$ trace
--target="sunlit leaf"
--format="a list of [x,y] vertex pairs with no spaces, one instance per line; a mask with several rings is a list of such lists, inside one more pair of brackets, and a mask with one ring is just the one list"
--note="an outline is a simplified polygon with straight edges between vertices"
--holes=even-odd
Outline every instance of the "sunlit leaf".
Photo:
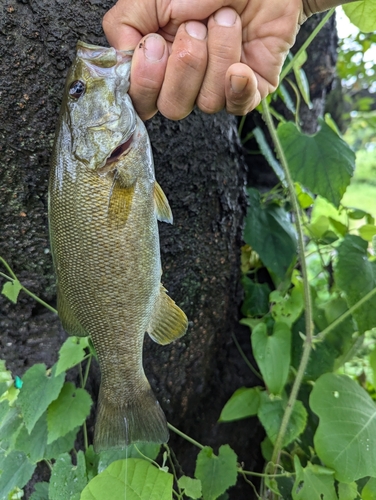
[[237,420],[256,415],[260,404],[260,388],[250,388],[242,387],[236,391],[226,403],[221,413],[219,420],[221,422],[225,422]]
[[293,180],[299,182],[313,193],[321,195],[337,207],[349,183],[355,167],[355,154],[350,148],[322,119],[320,123],[321,127],[318,133],[312,136],[307,135],[299,131],[295,124],[291,122],[286,123],[279,126],[277,132],[287,159]]
[[371,243],[373,238],[376,234],[376,226],[372,224],[366,224],[358,228],[358,231],[361,238]]
[[376,5],[374,0],[363,0],[356,2],[350,3],[343,5],[343,9],[348,17],[349,17],[350,21],[362,31],[366,33],[375,31],[376,15]]
[[199,452],[197,459],[195,473],[195,477],[201,480],[203,497],[203,500],[215,500],[230,487],[236,484],[237,474],[237,456],[228,444],[220,446],[217,457],[213,452],[212,448],[207,446]]
[[57,399],[51,403],[48,409],[47,414],[48,438],[47,443],[49,444],[71,431],[77,427],[81,426],[89,414],[92,403],[91,397],[86,390],[75,387],[73,383],[67,382],[64,385]]
[[132,458],[131,459],[121,460],[112,463],[102,472],[90,481],[81,494],[80,500],[94,500],[121,499],[125,498],[128,500],[172,500],[172,492],[173,478],[172,474],[162,471],[145,460]]
[[376,496],[376,479],[371,477],[362,490],[362,492],[361,496],[362,500],[375,500]]
[[366,391],[353,380],[346,376],[328,373],[321,376],[316,382],[310,397],[310,407],[318,416],[320,420],[314,439],[315,449],[322,462],[336,472],[335,476],[339,481],[348,483],[364,477],[376,475],[376,448],[374,444],[376,432],[376,405]]

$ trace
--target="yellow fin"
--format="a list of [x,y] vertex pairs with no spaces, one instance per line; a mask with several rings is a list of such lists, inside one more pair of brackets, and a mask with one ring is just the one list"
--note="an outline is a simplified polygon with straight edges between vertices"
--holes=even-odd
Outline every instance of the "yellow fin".
[[188,321],[185,314],[167,294],[165,289],[161,284],[160,291],[154,309],[153,315],[148,328],[147,331],[152,340],[162,345],[166,345],[183,336],[186,332],[188,325]]
[[173,218],[171,209],[168,202],[167,198],[159,184],[155,181],[154,188],[154,199],[157,219],[162,222],[173,223]]
[[118,226],[122,226],[126,223],[130,213],[132,205],[135,188],[135,184],[128,187],[122,187],[118,180],[114,180],[114,182],[110,194],[109,198],[108,213],[110,220]]

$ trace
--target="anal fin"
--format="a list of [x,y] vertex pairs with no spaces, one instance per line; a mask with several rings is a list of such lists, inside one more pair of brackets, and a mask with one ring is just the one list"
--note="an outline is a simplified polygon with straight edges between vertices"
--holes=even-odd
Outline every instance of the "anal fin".
[[156,214],[158,220],[164,222],[173,224],[173,218],[171,209],[169,203],[165,194],[159,184],[155,181],[154,188],[154,198]]
[[162,345],[166,345],[183,336],[186,332],[188,325],[188,320],[185,314],[166,293],[166,289],[161,285],[159,294],[156,301],[152,318],[147,331],[152,340]]

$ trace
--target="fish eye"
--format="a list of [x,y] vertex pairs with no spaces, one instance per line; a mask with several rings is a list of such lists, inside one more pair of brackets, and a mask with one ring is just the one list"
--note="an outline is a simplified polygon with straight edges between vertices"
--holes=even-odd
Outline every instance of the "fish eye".
[[85,83],[79,80],[76,80],[70,85],[69,92],[70,97],[77,99],[81,97],[84,93],[86,88]]

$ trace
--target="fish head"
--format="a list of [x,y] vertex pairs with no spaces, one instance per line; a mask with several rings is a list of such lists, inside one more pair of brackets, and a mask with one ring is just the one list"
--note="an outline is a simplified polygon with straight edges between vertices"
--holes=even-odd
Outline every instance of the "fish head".
[[65,121],[68,127],[71,144],[71,151],[76,160],[87,169],[94,170],[103,168],[108,161],[121,155],[128,147],[137,126],[138,119],[128,93],[132,52],[118,51],[113,48],[99,47],[79,42],[77,46],[77,54],[67,78],[64,97],[63,110]]

